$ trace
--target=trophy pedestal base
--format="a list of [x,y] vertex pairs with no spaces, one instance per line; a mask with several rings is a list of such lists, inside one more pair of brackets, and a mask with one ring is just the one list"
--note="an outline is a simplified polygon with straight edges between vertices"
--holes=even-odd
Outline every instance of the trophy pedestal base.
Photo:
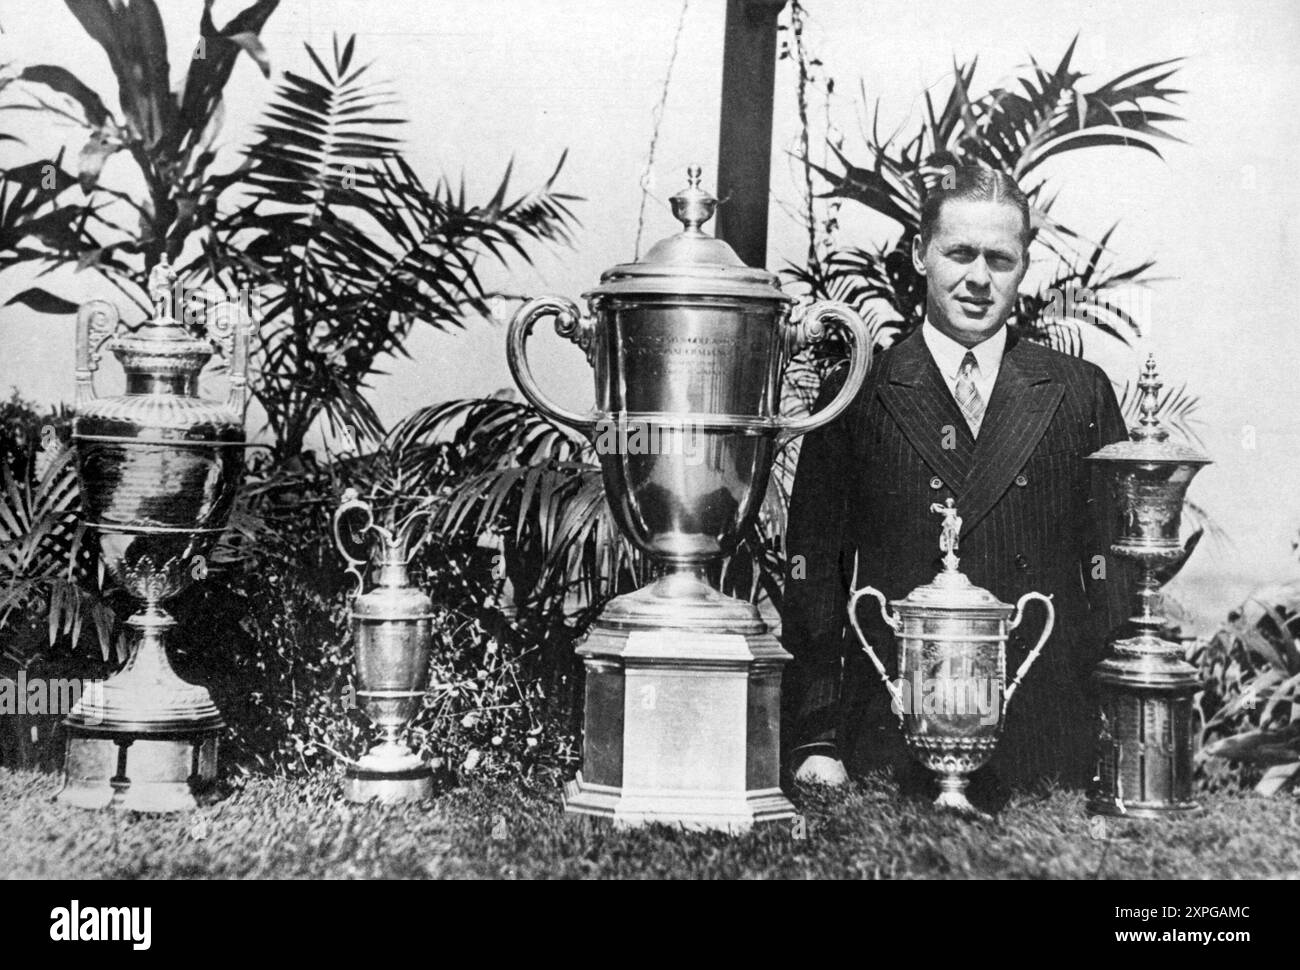
[[344,793],[346,801],[354,803],[366,803],[374,801],[386,804],[425,800],[432,797],[434,788],[432,772],[428,771],[417,777],[398,777],[370,774],[354,774],[349,770],[345,783]]
[[211,732],[182,737],[154,737],[98,731],[69,726],[63,787],[56,798],[60,803],[89,810],[112,809],[157,813],[174,813],[196,810],[205,801],[216,780],[218,734]]
[[654,823],[669,824],[692,830],[718,830],[743,833],[757,823],[794,817],[794,807],[779,788],[763,791],[750,791],[738,796],[720,792],[682,792],[673,790],[647,791],[628,793],[618,788],[587,783],[579,772],[577,777],[565,785],[564,808],[567,813],[610,818],[617,827],[634,827]]
[[344,790],[345,800],[355,803],[365,803],[375,801],[386,804],[423,800],[433,796],[433,767],[416,755],[393,741],[379,745],[347,769]]
[[1120,802],[1097,797],[1088,799],[1086,810],[1090,815],[1101,815],[1118,818],[1153,819],[1171,818],[1192,815],[1200,812],[1203,808],[1198,802],[1166,803],[1147,803]]
[[[707,589],[677,612],[666,610],[657,585],[613,600],[577,651],[584,659],[586,674],[583,769],[565,791],[566,812],[607,817],[624,826],[660,823],[698,829],[743,831],[760,822],[795,816],[795,809],[779,788],[780,689],[782,668],[789,656],[762,623],[753,607]],[[677,577],[673,597],[680,596],[681,577]]]

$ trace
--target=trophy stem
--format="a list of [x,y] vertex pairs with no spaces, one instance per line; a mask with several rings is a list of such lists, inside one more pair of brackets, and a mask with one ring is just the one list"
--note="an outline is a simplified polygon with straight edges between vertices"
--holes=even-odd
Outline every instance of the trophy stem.
[[166,682],[178,678],[168,659],[166,651],[166,639],[175,622],[174,618],[156,603],[147,603],[144,609],[130,617],[126,623],[134,641],[134,646],[126,667],[122,671],[123,676],[132,675],[148,679],[156,683]]
[[1154,633],[1164,628],[1166,621],[1161,613],[1160,604],[1159,582],[1156,577],[1154,564],[1144,558],[1139,561],[1140,573],[1134,599],[1136,615],[1132,618],[1135,625],[1143,630]]
[[225,725],[207,689],[183,680],[176,674],[167,657],[166,646],[168,634],[176,621],[156,603],[152,603],[126,620],[127,634],[131,641],[131,655],[124,668],[104,681],[89,685],[67,719],[68,727],[93,728],[100,732],[153,736],[173,736],[220,730]]
[[962,774],[949,773],[941,776],[938,780],[940,791],[934,802],[936,807],[957,812],[971,817],[988,820],[990,816],[978,810],[967,798],[966,791],[969,785],[969,778]]

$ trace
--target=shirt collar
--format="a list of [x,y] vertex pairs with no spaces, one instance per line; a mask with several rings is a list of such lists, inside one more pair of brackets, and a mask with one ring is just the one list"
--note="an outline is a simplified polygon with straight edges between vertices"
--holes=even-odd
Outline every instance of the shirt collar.
[[922,336],[942,374],[950,380],[956,380],[963,360],[968,350],[973,352],[981,373],[986,376],[994,373],[998,370],[1005,349],[1007,338],[1007,328],[1005,324],[974,348],[968,348],[944,334],[926,318],[922,325]]

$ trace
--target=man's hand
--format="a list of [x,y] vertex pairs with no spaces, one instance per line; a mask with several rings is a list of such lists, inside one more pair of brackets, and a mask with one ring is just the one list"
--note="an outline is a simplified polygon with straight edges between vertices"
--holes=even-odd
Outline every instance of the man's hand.
[[842,762],[837,758],[821,754],[811,754],[804,758],[793,776],[797,784],[814,784],[840,788],[848,783],[848,774]]

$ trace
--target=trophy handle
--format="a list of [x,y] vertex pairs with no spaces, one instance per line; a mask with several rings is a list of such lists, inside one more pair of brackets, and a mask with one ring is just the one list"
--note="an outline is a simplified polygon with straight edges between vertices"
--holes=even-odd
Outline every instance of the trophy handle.
[[100,361],[100,350],[103,344],[116,333],[120,326],[120,316],[116,306],[104,300],[91,300],[81,305],[78,311],[75,338],[75,382],[74,405],[81,405],[96,398],[93,382],[93,375]]
[[1014,692],[1029,669],[1041,652],[1054,627],[1055,613],[1051,597],[1037,592],[1031,592],[1023,595],[1017,602],[1015,617],[1007,632],[1013,630],[1023,621],[1025,604],[1031,600],[1040,600],[1047,610],[1047,620],[1042,633],[1037,643],[1016,672],[1012,683],[1006,689],[1003,698],[1003,718],[1005,716]]
[[342,531],[344,519],[354,511],[360,511],[363,515],[359,533],[363,536],[370,531],[375,531],[383,537],[391,538],[383,528],[375,524],[373,509],[369,503],[359,498],[358,492],[353,488],[347,488],[341,497],[342,501],[334,515],[332,524],[335,547],[347,563],[346,572],[355,578],[356,586],[353,592],[354,597],[364,590],[364,570],[370,559],[353,557],[343,540]]
[[782,424],[776,443],[779,448],[800,436],[832,421],[844,411],[859,390],[868,370],[872,357],[872,345],[869,331],[859,315],[847,305],[841,302],[821,301],[810,306],[799,324],[793,327],[789,340],[791,354],[823,339],[828,322],[847,329],[853,337],[850,352],[849,373],[837,396],[820,411]]
[[251,337],[257,333],[257,321],[239,302],[225,301],[211,307],[208,311],[205,326],[210,338],[220,346],[228,361],[230,376],[230,387],[227,404],[242,420],[246,413],[249,400],[248,380],[249,366],[248,348]]
[[899,689],[888,677],[885,667],[870,645],[859,624],[857,616],[857,604],[863,595],[870,595],[878,601],[882,618],[897,633],[901,633],[902,625],[897,616],[890,614],[884,594],[869,585],[858,590],[851,595],[848,606],[850,620],[865,651],[871,660],[892,698],[901,724],[904,716],[904,699]]
[[508,363],[515,381],[529,402],[550,419],[573,428],[589,437],[597,422],[592,414],[585,415],[555,405],[542,392],[533,377],[526,353],[526,342],[536,321],[543,316],[554,316],[556,332],[581,347],[590,361],[594,352],[594,326],[588,321],[583,320],[578,306],[571,300],[561,297],[541,297],[528,302],[515,314],[508,328],[507,351]]

